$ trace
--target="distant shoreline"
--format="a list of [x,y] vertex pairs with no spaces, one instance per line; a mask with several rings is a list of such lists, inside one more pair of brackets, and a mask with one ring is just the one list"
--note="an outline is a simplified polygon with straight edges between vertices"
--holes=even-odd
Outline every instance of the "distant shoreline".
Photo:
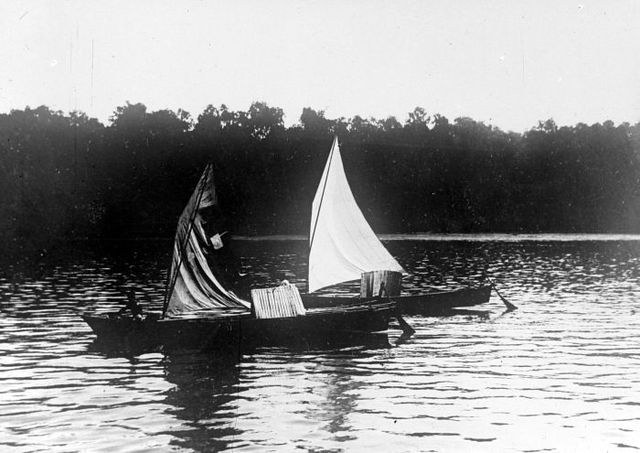
[[[431,233],[392,233],[390,234],[377,234],[378,238],[383,241],[430,241],[445,242],[449,241],[466,242],[578,242],[601,241],[640,241],[640,234],[630,234],[622,233],[618,234],[602,233],[503,233],[453,234]],[[233,240],[238,241],[306,241],[309,237],[299,234],[273,234],[271,235],[234,235]],[[132,238],[109,238],[95,239],[79,238],[66,241],[70,243],[99,242],[172,242],[174,237],[134,237]]]
[[[402,233],[398,234],[381,234],[377,236],[384,241],[401,241],[405,240],[420,241],[456,241],[479,242],[567,242],[592,241],[640,241],[640,234],[617,234],[595,233],[545,233],[535,234],[525,233],[519,234],[497,233],[473,234],[447,234],[425,233]],[[255,241],[301,241],[309,239],[304,235],[276,235],[240,236],[234,236],[234,240]]]

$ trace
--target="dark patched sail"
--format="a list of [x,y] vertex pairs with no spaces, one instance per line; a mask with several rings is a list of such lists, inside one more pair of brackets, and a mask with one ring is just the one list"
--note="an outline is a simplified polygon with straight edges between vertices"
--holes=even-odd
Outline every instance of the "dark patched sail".
[[166,315],[170,317],[198,310],[216,309],[249,308],[250,304],[237,296],[229,289],[225,274],[228,264],[229,257],[225,252],[222,236],[226,233],[210,226],[222,223],[213,178],[212,166],[208,165],[200,179],[195,190],[180,217],[175,238],[173,258],[170,273],[171,279],[167,296]]

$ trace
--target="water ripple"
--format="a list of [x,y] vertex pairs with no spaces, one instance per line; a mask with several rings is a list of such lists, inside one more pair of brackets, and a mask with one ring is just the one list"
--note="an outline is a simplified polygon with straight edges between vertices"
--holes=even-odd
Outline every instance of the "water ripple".
[[[168,259],[165,251],[146,248],[124,256],[83,256],[76,261],[52,263],[32,270],[5,269],[0,275],[0,449],[22,451],[219,451],[223,450],[274,451],[300,449],[310,451],[604,451],[640,449],[637,427],[640,417],[640,241],[506,242],[491,241],[391,241],[387,246],[410,273],[403,290],[413,294],[425,289],[480,284],[486,274],[497,280],[501,293],[520,309],[506,314],[499,300],[493,298],[482,317],[474,314],[437,318],[407,317],[417,333],[401,346],[390,348],[360,346],[314,352],[267,347],[239,355],[149,353],[129,358],[93,350],[91,332],[77,314],[88,307],[109,310],[118,306],[127,288],[135,288],[148,310],[160,307]],[[306,269],[305,242],[246,242],[238,244],[244,266],[262,285],[276,282],[283,275],[304,289]],[[346,293],[358,291],[355,285],[344,285],[339,291]]]

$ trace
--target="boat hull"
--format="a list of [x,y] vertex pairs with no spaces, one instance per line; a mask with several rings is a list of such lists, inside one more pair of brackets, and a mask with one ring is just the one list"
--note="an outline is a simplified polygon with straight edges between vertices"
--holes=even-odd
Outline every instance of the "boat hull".
[[[446,291],[437,291],[415,295],[398,296],[389,298],[396,303],[400,313],[410,315],[416,315],[435,316],[445,314],[456,308],[476,306],[488,302],[490,298],[491,290],[491,286],[488,285],[476,288],[464,288],[456,290]],[[306,308],[329,307],[352,303],[357,300],[363,301],[376,300],[371,298],[363,299],[356,297],[327,296],[303,294],[302,296],[303,302]]]
[[179,319],[154,319],[136,320],[129,317],[122,317],[105,314],[86,314],[81,316],[95,333],[99,342],[122,346],[129,348],[138,347],[145,350],[161,347],[169,350],[182,349],[223,349],[233,345],[241,345],[245,347],[280,345],[313,345],[324,346],[356,340],[367,334],[388,329],[389,319],[396,314],[396,305],[391,302],[364,304],[360,303],[339,307],[331,307],[308,310],[306,315],[291,318],[257,319],[248,314],[235,316],[207,317],[198,317]]

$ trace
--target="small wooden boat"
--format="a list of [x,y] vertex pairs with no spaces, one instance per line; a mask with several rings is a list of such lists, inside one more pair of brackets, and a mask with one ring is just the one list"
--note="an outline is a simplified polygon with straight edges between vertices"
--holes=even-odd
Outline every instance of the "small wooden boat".
[[167,350],[185,349],[190,350],[204,350],[221,349],[240,344],[246,347],[256,346],[348,343],[356,340],[368,333],[388,330],[390,318],[395,317],[396,309],[395,303],[375,301],[366,304],[359,301],[336,307],[320,307],[308,310],[304,316],[266,319],[257,319],[250,312],[224,315],[214,312],[200,311],[187,316],[160,319],[152,316],[141,319],[135,319],[130,316],[118,316],[114,314],[85,314],[81,317],[91,328],[102,343],[136,345],[146,350],[161,347]]
[[81,316],[101,341],[143,345],[147,348],[161,346],[171,349],[195,349],[222,348],[231,344],[244,343],[272,345],[336,337],[345,338],[362,333],[387,330],[390,317],[399,318],[395,302],[385,300],[355,301],[335,307],[321,307],[305,310],[297,288],[287,283],[278,287],[251,290],[251,303],[236,295],[227,285],[234,277],[227,269],[229,257],[224,248],[222,225],[210,164],[206,169],[180,218],[174,243],[174,253],[162,313],[142,316],[134,310],[129,314],[114,313],[100,314],[87,313]]
[[[491,286],[486,285],[446,291],[432,291],[415,295],[400,295],[400,277],[407,274],[403,267],[394,259],[374,233],[361,212],[350,189],[343,166],[337,136],[333,142],[320,182],[313,201],[309,245],[308,293],[301,296],[306,307],[335,306],[380,295],[380,289],[384,287],[386,295],[396,302],[401,313],[431,315],[457,307],[475,306],[490,300]],[[341,297],[314,295],[316,291],[361,278],[361,297]],[[391,276],[394,281],[384,279]],[[387,277],[378,279],[383,274]]]
[[[482,304],[489,300],[492,288],[489,284],[475,288],[462,288],[454,290],[432,291],[414,295],[403,295],[388,298],[396,303],[399,310],[402,314],[413,315],[436,316],[449,313],[452,309],[466,307],[470,307]],[[353,303],[356,301],[377,300],[377,298],[368,299],[355,296],[333,296],[303,294],[302,299],[305,307],[310,308],[336,306]]]

